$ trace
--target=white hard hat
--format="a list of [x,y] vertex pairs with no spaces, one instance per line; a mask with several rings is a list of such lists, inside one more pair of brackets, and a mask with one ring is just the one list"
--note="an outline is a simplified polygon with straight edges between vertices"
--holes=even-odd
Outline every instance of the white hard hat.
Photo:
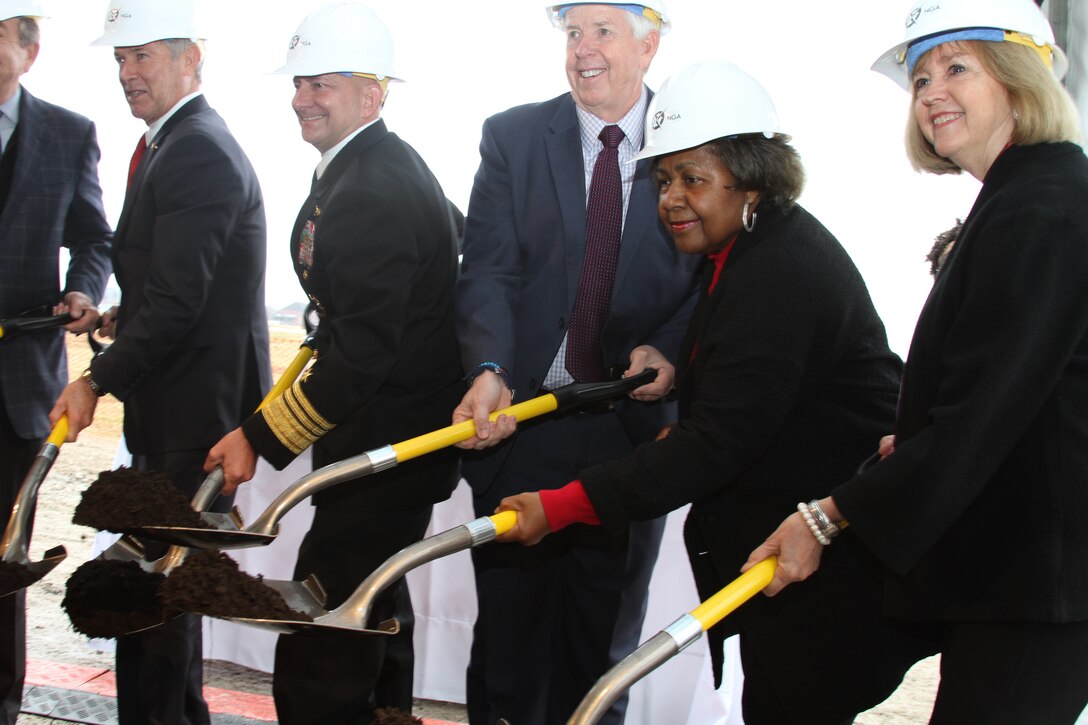
[[562,29],[561,18],[566,9],[576,5],[611,5],[618,6],[631,12],[646,17],[657,26],[662,36],[671,28],[671,23],[667,15],[663,0],[643,0],[633,3],[620,0],[590,0],[586,2],[570,2],[547,5],[545,9],[552,24],[556,27]]
[[44,17],[44,15],[41,3],[36,0],[0,0],[0,21],[6,20],[19,17],[30,17],[39,18]]
[[138,46],[160,40],[178,38],[195,40],[207,38],[199,31],[196,16],[195,0],[111,0],[106,12],[103,35],[91,43],[96,46],[127,47]]
[[1060,80],[1068,70],[1068,60],[1056,43],[1050,24],[1033,0],[916,0],[905,20],[905,34],[903,40],[880,56],[872,65],[872,69],[889,77],[905,89],[909,89],[909,76],[916,58],[929,49],[942,43],[957,40],[1012,41],[1035,48],[1050,66],[1055,77]]
[[726,61],[708,61],[690,65],[667,79],[651,101],[647,112],[644,147],[637,158],[642,159],[669,154],[695,147],[722,137],[744,134],[761,133],[769,138],[780,131],[778,116],[771,98],[759,82],[738,67]]
[[341,72],[370,73],[380,79],[402,80],[395,68],[393,39],[385,24],[373,11],[362,5],[350,1],[326,6],[310,14],[299,25],[288,46],[286,64],[273,72],[295,76],[312,76]]

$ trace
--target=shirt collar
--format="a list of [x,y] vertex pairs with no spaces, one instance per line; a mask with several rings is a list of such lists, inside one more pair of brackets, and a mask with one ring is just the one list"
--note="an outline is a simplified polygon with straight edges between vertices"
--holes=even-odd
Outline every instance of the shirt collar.
[[164,115],[148,126],[145,136],[145,141],[149,147],[167,121],[183,106],[195,97],[202,95],[202,91],[197,91],[182,98],[168,111]]
[[[630,144],[635,151],[641,150],[643,139],[645,118],[648,105],[648,88],[643,84],[639,98],[629,111],[616,123],[624,132],[625,138],[622,143]],[[590,132],[595,138],[608,125],[613,125],[576,105],[576,110],[580,126]]]
[[380,117],[364,125],[349,134],[342,140],[323,154],[315,170],[315,177],[319,179],[336,156],[348,143],[363,131],[378,121]]

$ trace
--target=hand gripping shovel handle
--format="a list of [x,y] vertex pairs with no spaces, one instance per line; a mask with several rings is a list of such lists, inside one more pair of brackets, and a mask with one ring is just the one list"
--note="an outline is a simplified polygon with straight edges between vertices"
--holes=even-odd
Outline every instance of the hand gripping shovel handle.
[[[338,483],[385,470],[403,462],[469,439],[475,435],[475,424],[471,419],[405,441],[369,451],[319,469],[301,478],[282,492],[245,531],[267,537],[275,537],[278,523],[283,516],[299,503],[314,494]],[[648,368],[637,374],[620,380],[597,383],[580,383],[564,386],[548,393],[491,413],[489,417],[493,422],[501,415],[513,416],[520,422],[555,411],[577,408],[582,405],[615,399],[656,379],[657,369]]]
[[777,565],[777,558],[772,556],[760,562],[690,612],[680,617],[663,630],[648,640],[601,677],[582,701],[566,725],[591,725],[597,722],[619,696],[642,678],[700,638],[703,632],[719,622],[772,582]]
[[44,480],[57,456],[58,452],[68,433],[68,419],[66,415],[62,415],[53,428],[51,433],[40,449],[21,485],[0,545],[0,559],[7,561],[26,561],[29,533],[29,522],[39,487]]

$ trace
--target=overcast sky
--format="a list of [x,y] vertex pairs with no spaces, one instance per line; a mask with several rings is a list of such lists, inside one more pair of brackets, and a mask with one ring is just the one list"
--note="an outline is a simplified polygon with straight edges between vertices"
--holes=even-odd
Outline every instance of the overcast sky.
[[[935,236],[967,213],[980,185],[971,178],[916,175],[906,161],[902,143],[909,97],[889,80],[868,70],[873,59],[900,39],[908,1],[844,0],[835,4],[801,0],[665,0],[674,28],[664,38],[647,80],[652,89],[690,61],[722,58],[736,63],[760,79],[775,100],[784,130],[792,134],[809,176],[802,203],[836,234],[862,270],[897,351],[905,355],[916,316],[931,283],[924,257]],[[393,86],[384,114],[389,127],[422,153],[451,199],[465,211],[476,167],[481,124],[486,117],[514,105],[547,99],[566,91],[563,35],[548,24],[542,4],[531,0],[473,0],[466,2],[375,0],[369,4],[386,20],[397,45],[398,64],[407,82]],[[268,304],[278,306],[305,299],[294,276],[287,251],[288,235],[320,154],[302,140],[290,106],[291,78],[269,74],[283,63],[289,38],[308,11],[325,3],[315,0],[209,0],[203,7],[209,41],[203,89],[212,105],[222,114],[252,160],[264,190],[269,228]],[[36,95],[87,115],[96,122],[103,155],[100,170],[108,218],[115,223],[121,209],[128,158],[144,124],[130,114],[119,87],[111,49],[88,45],[101,34],[107,3],[102,0],[45,0],[50,18],[43,23],[43,52],[23,83]]]

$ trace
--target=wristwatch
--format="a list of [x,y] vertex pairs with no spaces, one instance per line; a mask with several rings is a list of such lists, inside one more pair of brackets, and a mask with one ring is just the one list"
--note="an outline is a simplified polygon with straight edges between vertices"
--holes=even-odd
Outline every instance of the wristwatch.
[[94,379],[90,368],[89,367],[83,371],[81,378],[87,383],[94,394],[99,397],[106,395],[106,391],[102,389]]

